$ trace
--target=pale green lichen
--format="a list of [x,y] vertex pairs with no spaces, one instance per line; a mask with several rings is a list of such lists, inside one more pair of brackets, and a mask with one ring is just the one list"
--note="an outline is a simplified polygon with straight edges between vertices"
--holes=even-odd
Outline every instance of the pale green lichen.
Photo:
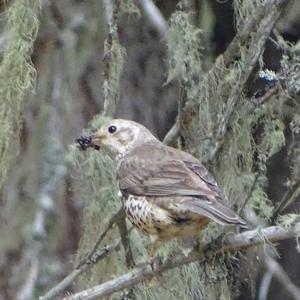
[[120,2],[120,11],[125,14],[130,18],[133,19],[137,19],[141,17],[141,12],[139,8],[133,0],[123,0],[121,1]]
[[234,0],[233,3],[234,8],[235,24],[238,31],[248,18],[250,16],[252,16],[257,13],[258,8],[263,4],[266,2],[263,0],[254,0],[250,1],[240,0]]
[[202,72],[201,61],[201,52],[202,48],[201,43],[201,30],[191,24],[188,19],[188,13],[178,9],[172,16],[169,23],[170,23],[169,31],[167,36],[168,56],[169,66],[167,83],[174,79],[178,79],[185,84],[189,85],[193,84],[193,76],[198,75]]
[[104,104],[104,111],[106,115],[112,115],[118,102],[120,94],[119,95],[120,91],[119,87],[121,74],[123,69],[126,52],[125,48],[121,45],[117,37],[112,33],[111,40],[111,44],[107,41],[106,41],[104,50],[105,54],[105,59],[104,59],[106,66],[106,70],[104,75],[105,79],[103,84],[104,96],[105,101]]
[[36,37],[38,29],[38,21],[37,16],[40,9],[40,0],[17,0],[10,5],[7,11],[7,21],[6,30],[8,37],[8,43],[3,53],[0,68],[0,129],[0,188],[3,183],[7,175],[19,152],[19,141],[23,118],[23,108],[30,91],[34,90],[36,73],[31,61],[31,55],[34,41]]
[[292,229],[290,228],[296,224],[296,223],[300,222],[300,215],[298,214],[293,213],[289,213],[289,214],[282,215],[278,217],[277,222],[278,225],[282,226],[287,229]]
[[[93,149],[89,149],[84,152],[73,146],[70,150],[67,159],[73,166],[75,173],[75,191],[76,197],[80,197],[85,204],[82,222],[82,227],[83,233],[76,258],[77,263],[85,255],[89,253],[94,246],[99,236],[103,231],[107,223],[115,212],[121,207],[122,203],[117,195],[114,171],[115,167],[115,163],[107,153],[103,151],[96,151]],[[84,288],[100,282],[102,276],[103,279],[118,272],[124,271],[125,262],[120,263],[117,259],[108,259],[98,264],[87,273],[81,277],[81,281]],[[107,117],[97,116],[90,122],[90,128],[85,131],[85,134],[94,128],[98,128],[109,119]],[[111,242],[118,237],[118,231],[114,229],[103,242],[102,246]],[[104,267],[107,272],[100,272]]]
[[[289,230],[298,223],[300,222],[300,214],[290,213],[278,217],[277,222],[277,224],[288,230]],[[300,235],[297,235],[295,239],[296,243],[296,249],[300,254]]]

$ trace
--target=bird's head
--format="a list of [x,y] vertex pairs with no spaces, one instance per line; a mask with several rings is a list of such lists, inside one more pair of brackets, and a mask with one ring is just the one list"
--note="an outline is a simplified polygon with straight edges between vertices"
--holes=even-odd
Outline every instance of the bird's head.
[[146,128],[140,124],[133,121],[126,120],[120,119],[113,119],[103,125],[97,130],[92,134],[88,136],[83,136],[76,140],[80,146],[83,150],[89,147],[92,147],[98,149],[103,146],[108,148],[114,153],[123,155],[129,151],[140,145],[144,143],[158,141],[150,131]]

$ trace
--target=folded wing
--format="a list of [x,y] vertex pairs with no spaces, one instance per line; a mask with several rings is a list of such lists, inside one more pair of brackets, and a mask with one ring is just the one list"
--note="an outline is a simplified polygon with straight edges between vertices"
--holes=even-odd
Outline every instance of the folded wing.
[[[139,146],[125,157],[118,169],[117,176],[120,190],[123,194],[127,194],[141,196],[148,196],[155,201],[156,197],[159,199],[156,204],[170,210],[176,209],[177,212],[190,212],[205,216],[220,224],[238,224],[244,226],[246,223],[223,203],[224,196],[214,179],[200,162],[192,156],[184,152],[159,144]],[[174,196],[174,199],[179,199],[175,204],[170,206],[170,200],[162,201],[162,197],[168,196]],[[182,198],[175,196],[183,196]]]

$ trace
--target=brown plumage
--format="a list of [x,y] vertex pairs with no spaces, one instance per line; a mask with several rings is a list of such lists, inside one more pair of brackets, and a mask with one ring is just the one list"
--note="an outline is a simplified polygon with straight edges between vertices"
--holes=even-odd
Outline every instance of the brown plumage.
[[117,176],[120,191],[124,200],[125,211],[130,221],[144,233],[150,235],[152,243],[149,255],[153,256],[158,241],[171,239],[177,237],[198,235],[203,228],[212,220],[223,225],[237,225],[246,226],[245,222],[224,203],[224,195],[213,178],[202,164],[194,157],[187,153],[163,144],[147,129],[138,123],[131,121],[116,119],[102,126],[96,133],[89,137],[82,137],[78,141],[83,149],[82,143],[85,147],[108,146],[115,154],[118,161]]

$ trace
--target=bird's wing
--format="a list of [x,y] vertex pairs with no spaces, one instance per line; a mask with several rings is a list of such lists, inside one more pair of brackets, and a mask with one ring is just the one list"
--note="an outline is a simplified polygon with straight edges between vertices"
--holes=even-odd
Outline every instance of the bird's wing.
[[[147,147],[141,146],[125,157],[118,169],[117,175],[121,192],[134,195],[145,196],[198,196],[210,198],[221,197],[217,184],[204,167],[196,159],[186,153],[180,151],[176,152],[172,148],[164,146],[149,146]],[[187,159],[191,157],[194,161]],[[196,166],[196,162],[198,162],[198,167]]]
[[[237,224],[245,226],[245,222],[229,208],[224,205],[222,200],[224,196],[213,177],[209,173],[205,167],[196,159],[187,153],[163,145],[159,146],[148,145],[141,146],[125,157],[118,169],[117,176],[119,183],[119,187],[122,193],[140,196],[149,196],[158,205],[176,214],[195,213],[209,218],[220,224]],[[172,201],[168,201],[164,196],[174,196]]]

